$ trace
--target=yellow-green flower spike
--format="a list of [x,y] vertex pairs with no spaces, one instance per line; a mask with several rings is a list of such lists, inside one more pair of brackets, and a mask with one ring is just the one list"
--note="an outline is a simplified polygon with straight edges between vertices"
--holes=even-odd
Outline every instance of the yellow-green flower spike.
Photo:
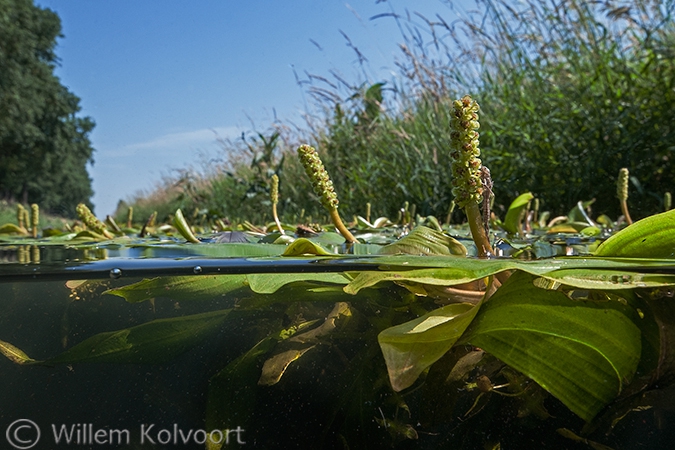
[[328,210],[334,210],[338,208],[339,201],[335,192],[333,184],[318,154],[314,148],[308,145],[303,145],[298,148],[298,154],[301,162],[312,184],[315,194],[320,197],[322,203]]
[[91,230],[110,239],[115,237],[106,229],[106,225],[94,216],[93,214],[85,204],[81,203],[76,206],[76,211],[81,221]]
[[130,206],[128,209],[127,220],[127,228],[132,228],[133,212],[133,207]]
[[270,199],[273,204],[277,204],[279,199],[279,178],[275,173],[271,178]]
[[298,154],[301,162],[306,172],[312,183],[315,194],[320,197],[322,203],[329,212],[332,221],[340,233],[348,243],[352,243],[357,242],[355,238],[345,226],[338,214],[338,201],[333,184],[318,155],[315,149],[308,145],[303,145],[298,148]]
[[617,197],[622,201],[626,201],[628,197],[628,190],[629,172],[627,168],[621,168],[619,174],[617,182]]
[[39,206],[36,204],[32,204],[31,207],[31,229],[33,238],[37,238],[37,235],[39,223]]
[[479,104],[468,95],[453,102],[453,110],[451,122],[451,149],[453,194],[457,206],[464,209],[469,203],[479,204],[482,199],[483,189],[480,174],[482,163],[480,159],[479,136],[478,130],[480,126],[478,120]]

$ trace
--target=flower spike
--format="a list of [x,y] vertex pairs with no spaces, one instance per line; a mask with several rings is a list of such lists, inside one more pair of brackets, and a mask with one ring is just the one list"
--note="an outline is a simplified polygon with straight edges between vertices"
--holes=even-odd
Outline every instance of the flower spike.
[[345,226],[339,216],[337,210],[339,202],[336,195],[333,184],[318,154],[314,148],[308,145],[301,145],[298,149],[298,154],[301,162],[312,184],[315,194],[320,197],[321,202],[328,211],[335,226],[348,243],[358,242]]

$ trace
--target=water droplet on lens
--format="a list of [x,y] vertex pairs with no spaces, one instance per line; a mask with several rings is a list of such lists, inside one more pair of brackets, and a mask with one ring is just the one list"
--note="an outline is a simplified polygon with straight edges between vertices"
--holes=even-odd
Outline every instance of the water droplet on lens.
[[202,272],[202,268],[199,266],[195,266],[193,270],[194,273],[197,274],[201,274]]
[[121,269],[117,268],[115,268],[110,270],[110,278],[115,279],[117,279],[121,277],[122,276],[122,272]]

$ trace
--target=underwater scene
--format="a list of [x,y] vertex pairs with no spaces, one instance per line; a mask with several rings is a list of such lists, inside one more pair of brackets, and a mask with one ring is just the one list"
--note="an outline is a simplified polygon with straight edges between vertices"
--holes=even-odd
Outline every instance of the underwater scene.
[[[432,219],[408,228],[394,226],[355,230],[357,236],[381,243],[345,245],[343,237],[330,231],[293,239],[289,244],[259,242],[279,239],[279,233],[262,237],[242,232],[223,232],[200,238],[199,244],[184,243],[181,234],[93,241],[87,232],[69,235],[67,244],[52,239],[8,238],[0,249],[0,346],[2,371],[0,423],[12,448],[279,448],[366,449],[586,448],[601,449],[668,448],[675,435],[672,341],[675,316],[672,304],[675,269],[671,259],[598,256],[598,238],[561,233],[531,233],[529,240],[501,239],[494,250],[503,256],[477,259],[475,244],[457,228],[458,240],[434,228]],[[653,235],[654,224],[636,222],[634,240]],[[673,212],[652,217],[672,221]],[[624,240],[614,252],[631,246]]]

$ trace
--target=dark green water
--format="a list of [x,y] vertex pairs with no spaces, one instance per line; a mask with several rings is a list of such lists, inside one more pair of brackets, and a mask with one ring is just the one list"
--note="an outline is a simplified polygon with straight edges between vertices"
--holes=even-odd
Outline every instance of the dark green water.
[[[352,334],[319,346],[288,366],[280,382],[271,386],[259,386],[260,363],[248,374],[249,380],[233,379],[226,398],[229,441],[223,448],[299,449],[406,449],[487,448],[501,442],[501,448],[593,448],[588,444],[565,438],[556,432],[559,427],[580,431],[584,423],[551,396],[544,403],[552,418],[519,417],[518,405],[511,398],[489,393],[476,403],[476,414],[466,416],[477,395],[453,396],[435,390],[440,374],[429,372],[427,383],[401,395],[392,392],[382,375],[387,373],[375,336],[364,323],[357,322]],[[7,436],[31,440],[31,429],[19,429],[17,436],[6,433],[21,419],[28,419],[42,430],[36,449],[73,448],[191,448],[204,448],[199,442],[208,431],[209,380],[263,339],[277,326],[288,326],[296,316],[323,321],[337,301],[351,301],[358,317],[359,297],[348,296],[301,298],[284,297],[283,291],[270,305],[240,313],[186,351],[168,361],[157,363],[84,363],[22,366],[0,356],[0,449],[11,448]],[[132,303],[104,291],[152,277],[270,273],[341,272],[366,269],[363,262],[352,260],[291,259],[286,261],[198,258],[167,254],[142,259],[133,254],[56,248],[34,250],[11,247],[0,250],[0,339],[19,348],[33,359],[46,360],[97,334],[134,327],[154,320],[234,309],[250,296],[245,290],[192,302],[159,296],[153,302]],[[632,413],[616,425],[608,436],[593,434],[592,439],[615,449],[667,449],[675,442],[675,391],[672,387],[644,394],[651,408]],[[67,284],[67,280],[97,280],[81,289]],[[391,291],[392,303],[398,300],[399,291]]]

